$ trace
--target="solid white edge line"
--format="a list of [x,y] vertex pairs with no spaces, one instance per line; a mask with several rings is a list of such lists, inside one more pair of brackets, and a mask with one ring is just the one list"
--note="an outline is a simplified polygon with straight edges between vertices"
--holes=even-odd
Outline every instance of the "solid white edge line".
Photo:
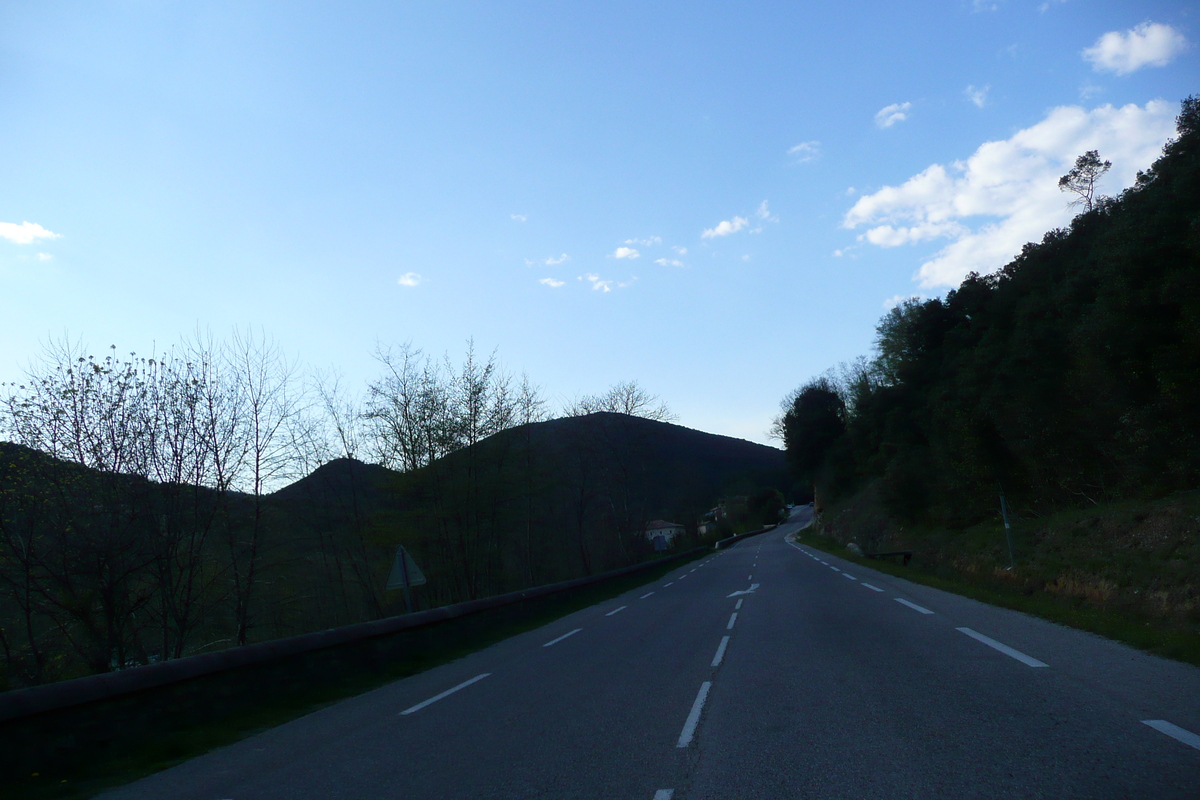
[[1200,735],[1198,735],[1164,720],[1141,720],[1142,723],[1180,742],[1200,751]]
[[408,715],[420,710],[450,695],[491,675],[491,673],[483,673],[459,684],[435,696],[413,706],[401,712],[401,715]]
[[898,602],[923,614],[930,615],[935,613],[930,610],[902,598],[894,598],[896,602]]
[[858,580],[855,577],[847,573],[842,572],[842,576],[852,580]]
[[651,800],[672,800],[673,796],[673,789],[658,789]]
[[735,610],[740,610],[744,601],[744,598],[739,598],[735,606]]
[[605,614],[605,616],[611,616],[627,608],[627,606],[623,605]]
[[982,643],[1031,667],[1049,667],[1046,663],[1042,662],[997,641],[966,627],[958,627],[957,630]]
[[727,630],[731,630],[735,624],[738,614],[736,611],[731,614],[731,616],[727,625]]
[[727,647],[730,637],[728,635],[723,636],[713,660],[712,659],[711,667],[715,668],[721,663]]
[[708,693],[712,684],[708,681],[704,681],[701,686],[691,709],[677,743],[677,748],[686,748],[692,741]]
[[862,583],[863,586],[876,592],[883,592],[884,590],[880,588],[870,584],[863,582]]
[[549,647],[581,631],[581,628],[577,628],[542,645],[542,647]]
[[640,597],[639,599],[645,599],[654,594],[654,591],[651,591],[646,594]]

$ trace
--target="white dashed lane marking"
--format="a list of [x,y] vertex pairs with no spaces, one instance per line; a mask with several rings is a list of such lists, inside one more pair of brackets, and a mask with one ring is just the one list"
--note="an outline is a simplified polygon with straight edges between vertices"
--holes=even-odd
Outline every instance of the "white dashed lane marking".
[[862,585],[867,588],[876,592],[883,592],[884,590],[873,585],[863,582]]
[[930,610],[902,598],[893,598],[898,602],[923,614],[930,615],[935,613]]
[[605,616],[612,616],[628,607],[623,605],[605,614]]
[[646,594],[641,596],[639,599],[645,599],[649,597],[654,594],[654,591],[651,591]]
[[997,641],[966,627],[958,627],[957,630],[986,645],[1030,667],[1045,668],[1047,664],[1031,657]]
[[1141,720],[1144,724],[1193,748],[1200,750],[1200,736],[1187,730],[1172,724],[1164,720]]
[[721,662],[725,653],[730,637],[727,635],[722,637],[722,639],[711,664],[713,668],[717,667]]
[[401,715],[408,715],[420,710],[442,699],[483,679],[489,676],[492,673],[483,673],[459,684],[435,696],[413,706],[401,712]]
[[691,709],[677,743],[677,748],[686,748],[691,742],[694,736],[706,698],[711,687],[711,682],[707,681],[702,684]]
[[548,647],[558,643],[582,630],[581,628],[577,628],[542,645],[542,647]]

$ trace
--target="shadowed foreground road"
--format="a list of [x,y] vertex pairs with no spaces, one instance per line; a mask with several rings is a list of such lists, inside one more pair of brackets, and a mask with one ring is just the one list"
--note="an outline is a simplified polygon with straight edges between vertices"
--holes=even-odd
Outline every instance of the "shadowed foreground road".
[[1200,782],[1200,671],[1073,630],[880,574],[784,541],[809,517],[805,507],[789,524],[675,571],[662,580],[438,668],[354,698],[102,796],[109,798],[195,798],[199,800],[278,798],[632,798],[643,800],[715,798],[1199,798]]

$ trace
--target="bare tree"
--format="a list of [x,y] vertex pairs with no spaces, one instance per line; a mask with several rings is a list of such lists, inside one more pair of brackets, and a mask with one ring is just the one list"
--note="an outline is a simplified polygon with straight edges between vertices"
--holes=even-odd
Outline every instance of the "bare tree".
[[660,398],[647,392],[634,380],[613,385],[609,390],[600,395],[589,395],[570,404],[565,410],[566,416],[579,416],[599,412],[611,412],[663,422],[675,422],[678,418]]
[[242,430],[235,437],[244,447],[235,462],[239,466],[235,486],[252,497],[251,521],[245,526],[226,525],[226,539],[230,566],[237,645],[246,644],[251,623],[251,606],[255,595],[264,547],[265,521],[264,495],[297,476],[296,441],[295,432],[306,409],[294,362],[287,359],[278,345],[263,334],[235,331],[225,357],[236,395],[234,416]]

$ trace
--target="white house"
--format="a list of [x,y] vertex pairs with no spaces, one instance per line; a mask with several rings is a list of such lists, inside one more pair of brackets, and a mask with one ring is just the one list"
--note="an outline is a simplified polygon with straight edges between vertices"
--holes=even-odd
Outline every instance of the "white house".
[[671,546],[675,537],[683,534],[685,529],[683,525],[663,520],[652,520],[646,524],[645,533],[647,539],[654,543],[656,550],[664,550]]

